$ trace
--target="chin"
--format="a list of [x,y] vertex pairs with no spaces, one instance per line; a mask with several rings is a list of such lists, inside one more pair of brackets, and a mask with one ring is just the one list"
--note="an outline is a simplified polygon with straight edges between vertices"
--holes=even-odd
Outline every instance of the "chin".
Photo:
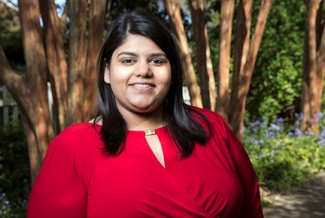
[[140,106],[136,107],[134,111],[138,113],[146,114],[151,113],[153,113],[159,111],[161,107],[151,107],[153,106],[145,107],[138,107]]

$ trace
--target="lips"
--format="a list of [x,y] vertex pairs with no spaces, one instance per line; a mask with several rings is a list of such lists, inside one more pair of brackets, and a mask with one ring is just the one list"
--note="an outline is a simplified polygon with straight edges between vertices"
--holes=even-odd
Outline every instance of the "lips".
[[130,85],[132,86],[140,88],[145,88],[154,87],[154,85],[153,84],[145,83],[135,83]]

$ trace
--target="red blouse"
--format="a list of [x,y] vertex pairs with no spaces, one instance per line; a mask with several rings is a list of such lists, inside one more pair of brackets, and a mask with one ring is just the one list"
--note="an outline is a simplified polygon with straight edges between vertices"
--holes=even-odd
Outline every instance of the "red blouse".
[[168,126],[156,129],[156,133],[161,143],[164,155],[165,169],[159,162],[151,150],[144,136],[144,131],[127,131],[126,147],[118,157],[106,157],[101,150],[104,146],[100,138],[99,131],[102,126],[88,123],[75,124],[62,131],[50,144],[41,170],[31,191],[28,204],[27,217],[32,218],[116,217],[116,218],[129,217],[139,218],[144,217],[160,217],[195,218],[199,217],[256,218],[263,217],[260,201],[257,179],[249,158],[243,147],[233,134],[219,115],[211,111],[196,109],[205,115],[212,124],[213,135],[205,146],[196,145],[193,154],[187,158],[179,158],[179,151],[173,141],[168,130]]

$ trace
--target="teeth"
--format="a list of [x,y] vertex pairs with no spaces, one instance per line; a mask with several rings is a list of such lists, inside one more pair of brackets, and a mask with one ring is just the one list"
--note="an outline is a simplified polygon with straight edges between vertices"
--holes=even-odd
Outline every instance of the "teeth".
[[142,88],[147,88],[151,86],[148,84],[134,84],[134,86]]

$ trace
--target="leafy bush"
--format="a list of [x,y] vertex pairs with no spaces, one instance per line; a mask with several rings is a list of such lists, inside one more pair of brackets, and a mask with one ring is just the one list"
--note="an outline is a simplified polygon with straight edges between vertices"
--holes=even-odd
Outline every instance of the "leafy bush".
[[[282,119],[278,119],[269,125],[266,125],[263,121],[259,120],[249,124],[245,130],[244,143],[256,172],[259,179],[260,186],[268,189],[274,192],[283,192],[294,186],[301,184],[321,169],[325,169],[325,118],[320,119],[321,131],[320,135],[316,135],[306,132],[304,135],[299,129],[299,120],[296,122],[295,127],[285,125]],[[317,115],[322,117],[322,114]]]
[[26,139],[21,121],[12,122],[6,127],[0,126],[0,200],[0,217],[6,218],[13,217],[25,217],[25,213],[30,187],[30,173],[29,162]]
[[[280,113],[284,113],[289,117],[293,111],[300,111],[300,105],[302,82],[302,71],[303,43],[306,13],[306,7],[303,1],[289,0],[284,1],[275,1],[270,11],[263,36],[262,42],[259,49],[252,77],[246,109],[250,119],[255,119],[259,117],[265,116],[272,120],[276,118]],[[254,19],[256,19],[260,6],[260,1],[254,1],[253,7]],[[255,27],[255,20],[251,27]]]

